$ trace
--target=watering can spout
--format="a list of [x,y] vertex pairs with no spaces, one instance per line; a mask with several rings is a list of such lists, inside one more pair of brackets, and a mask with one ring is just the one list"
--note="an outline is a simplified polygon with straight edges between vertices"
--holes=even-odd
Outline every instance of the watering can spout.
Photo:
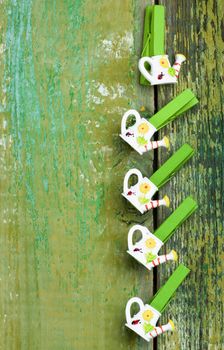
[[178,78],[181,66],[181,65],[185,60],[186,62],[186,57],[182,54],[176,54],[175,57],[175,61],[172,68],[176,69],[175,70],[175,77]]

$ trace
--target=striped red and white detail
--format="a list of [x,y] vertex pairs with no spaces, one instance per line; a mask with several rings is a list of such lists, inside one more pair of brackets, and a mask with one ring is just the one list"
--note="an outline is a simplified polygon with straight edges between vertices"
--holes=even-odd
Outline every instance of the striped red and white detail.
[[145,204],[145,208],[147,212],[148,210],[156,208],[163,205],[167,205],[166,204],[163,199],[161,200],[156,200],[150,201],[150,203],[149,204]]
[[175,69],[176,73],[175,77],[178,78],[179,77],[179,73],[181,64],[177,62],[176,63],[175,61],[174,66],[178,66],[177,67],[179,66],[179,69],[175,68],[173,69]]
[[171,325],[168,321],[168,323],[162,326],[163,325],[160,325],[154,328],[149,334],[150,337],[153,338],[157,337],[159,335],[168,331],[171,331],[172,329]]
[[154,266],[152,267],[155,267],[170,260],[174,260],[175,259],[173,255],[173,254],[172,250],[170,253],[159,256],[150,263]]
[[163,138],[162,140],[154,141],[149,141],[149,145],[144,145],[145,149],[145,151],[156,149],[160,147],[164,147],[165,146]]

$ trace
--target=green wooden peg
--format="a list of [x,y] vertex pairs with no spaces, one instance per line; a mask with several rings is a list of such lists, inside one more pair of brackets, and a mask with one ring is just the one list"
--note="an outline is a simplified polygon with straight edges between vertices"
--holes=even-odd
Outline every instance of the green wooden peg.
[[151,56],[162,55],[165,53],[164,45],[165,27],[165,10],[164,6],[160,5],[155,5],[152,10],[151,25],[151,39],[150,52]]
[[190,272],[190,269],[186,267],[182,264],[181,263],[169,278],[165,285],[161,287],[155,295],[150,303],[151,306],[155,309],[161,313],[163,312],[171,299],[175,293],[178,287],[179,287]]
[[[165,333],[163,332],[171,331],[175,328],[173,320],[171,320],[166,324],[157,326],[158,320],[178,288],[182,283],[189,273],[191,271],[181,263],[170,277],[163,287],[162,286],[154,296],[149,304],[145,304],[140,298],[134,297],[128,300],[125,311],[126,317],[126,326],[135,332],[140,336],[147,341],[150,341],[159,335]],[[133,304],[138,304],[139,310],[137,314],[133,315],[131,313],[131,309]]]
[[179,226],[195,211],[198,207],[197,203],[190,197],[187,197],[173,213],[164,221],[154,233],[154,235],[158,238],[164,243],[168,240]]
[[181,114],[189,109],[199,102],[198,101],[198,100],[194,94],[190,89],[186,89],[180,94],[176,97],[159,111],[149,119],[149,122],[158,130],[165,126],[166,125],[171,121]]
[[177,151],[150,177],[150,181],[154,184],[159,188],[167,182],[168,182],[171,177],[178,171],[180,167],[184,164],[193,156],[194,152],[193,148],[189,145],[185,144]]
[[[141,57],[148,56],[163,55],[165,51],[164,47],[165,25],[165,11],[164,6],[160,5],[148,5],[145,10],[144,28],[143,41],[143,47]],[[147,81],[142,74],[140,77],[140,83],[143,85],[150,85],[148,81]],[[149,65],[146,65],[146,68],[149,68]]]

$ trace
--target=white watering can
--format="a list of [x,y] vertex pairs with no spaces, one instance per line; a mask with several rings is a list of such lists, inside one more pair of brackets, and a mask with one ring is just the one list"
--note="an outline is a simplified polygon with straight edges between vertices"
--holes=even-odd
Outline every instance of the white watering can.
[[[152,339],[165,332],[174,330],[174,323],[170,320],[167,324],[160,326],[155,326],[158,320],[161,315],[161,313],[151,306],[143,303],[141,299],[137,297],[133,297],[127,302],[126,309],[125,314],[126,312],[126,324],[125,324],[128,328],[132,330],[148,342]],[[131,316],[131,308],[133,304],[138,304],[139,310],[137,314]]]
[[[157,85],[164,84],[177,83],[180,69],[181,65],[187,58],[182,54],[176,54],[174,63],[172,67],[169,61],[168,55],[160,55],[149,57],[142,57],[139,61],[138,67],[142,75],[149,81],[151,85]],[[151,68],[149,72],[145,67],[145,63],[149,63]]]
[[[169,320],[167,324],[163,325],[157,325],[158,320],[165,309],[178,288],[190,272],[188,268],[181,263],[172,274],[164,285],[159,289],[150,302],[150,304],[144,304],[142,300],[137,297],[133,297],[127,302],[125,311],[126,321],[125,325],[136,333],[148,342],[159,335],[165,332],[174,330],[174,324],[172,320]],[[133,304],[137,304],[139,306],[139,310],[136,314],[132,315],[131,310]]]
[[[128,237],[128,248],[127,252],[135,259],[143,265],[149,270],[159,265],[168,261],[168,260],[172,260],[176,261],[178,257],[176,252],[173,249],[169,254],[165,254],[160,256],[157,254],[163,245],[163,242],[153,234],[144,226],[136,224],[129,230]],[[133,240],[134,236],[139,230],[141,233],[141,237],[138,241],[133,244]]]
[[[151,181],[147,177],[143,177],[142,173],[138,169],[134,168],[129,170],[126,174],[124,178],[123,187],[123,191],[122,195],[138,210],[143,214],[145,212],[151,209],[155,208],[159,206],[165,206],[169,207],[170,202],[168,197],[165,195],[163,199],[157,200],[152,200],[152,198],[157,191],[158,191],[158,187]],[[136,175],[138,179],[136,184],[130,187],[128,186],[129,179],[134,175]]]
[[[157,130],[155,126],[146,119],[141,117],[137,110],[133,109],[126,111],[122,118],[121,127],[121,132],[120,137],[125,141],[141,155],[146,152],[155,148],[162,147],[169,148],[169,141],[167,137],[165,137],[161,140],[157,141],[151,141],[152,137]],[[130,116],[134,116],[136,122],[131,126],[127,127],[127,121]]]

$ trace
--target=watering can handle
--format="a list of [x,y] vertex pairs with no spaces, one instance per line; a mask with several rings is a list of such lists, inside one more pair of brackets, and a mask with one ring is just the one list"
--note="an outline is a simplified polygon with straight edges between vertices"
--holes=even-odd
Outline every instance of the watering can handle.
[[133,235],[134,235],[136,231],[140,231],[142,235],[143,238],[143,236],[145,227],[142,226],[137,224],[138,225],[134,225],[129,231],[128,236],[128,249],[131,251],[133,248],[134,247],[133,242]]
[[130,299],[129,300],[127,303],[125,312],[126,316],[126,320],[128,324],[131,324],[133,318],[131,316],[131,312],[130,314],[131,308],[131,306],[135,303],[137,303],[139,305],[140,309],[140,312],[143,308],[144,310],[144,304],[141,299],[137,297],[134,297]]
[[133,109],[126,111],[123,116],[122,118],[121,127],[121,132],[122,134],[126,134],[127,131],[126,126],[127,120],[129,117],[130,116],[135,116],[136,121],[137,122],[135,123],[140,122],[141,118],[140,114],[136,110]]
[[151,67],[152,63],[152,59],[149,57],[142,57],[139,61],[138,66],[141,73],[151,84],[153,81],[153,76],[146,70],[145,65],[146,62],[150,64]]
[[129,179],[132,175],[137,175],[138,179],[138,183],[139,182],[141,181],[143,177],[141,173],[138,169],[132,168],[134,169],[130,169],[126,174],[124,178],[123,187],[123,192],[126,193],[129,191],[128,183]]

